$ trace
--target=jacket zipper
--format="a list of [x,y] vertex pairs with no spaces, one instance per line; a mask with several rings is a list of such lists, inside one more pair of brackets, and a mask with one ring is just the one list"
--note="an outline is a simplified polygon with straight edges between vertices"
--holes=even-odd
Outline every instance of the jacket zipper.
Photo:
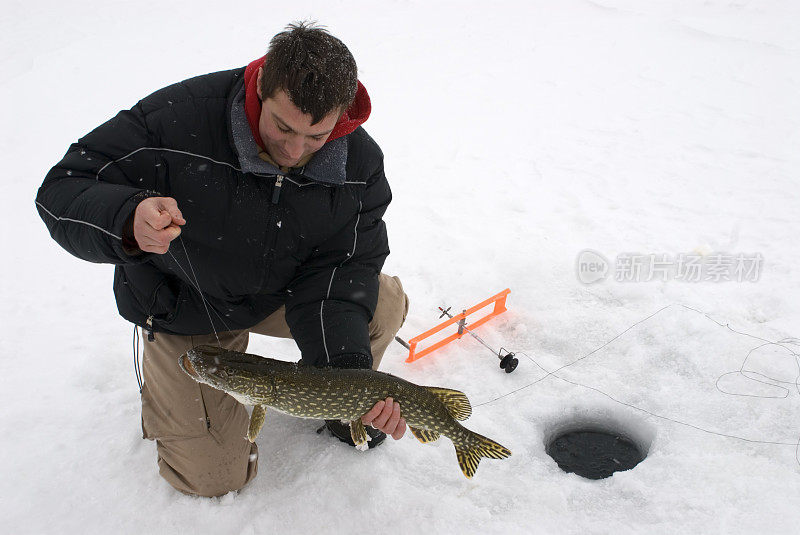
[[155,305],[158,292],[162,286],[167,282],[163,280],[158,283],[155,289],[152,293],[151,300],[148,309],[148,315],[145,322],[144,331],[146,335],[149,342],[153,342],[155,339],[154,329],[153,327],[154,315],[150,313]]
[[272,200],[272,204],[275,205],[277,204],[281,193],[282,183],[284,179],[284,175],[277,175],[275,184],[273,189]]
[[282,184],[285,177],[280,174],[276,176],[271,199],[272,208],[268,224],[270,228],[273,226],[278,226],[278,229],[274,229],[270,245],[267,253],[267,257],[265,275],[261,288],[263,289],[266,285],[269,278],[268,273],[273,261],[275,245],[277,241],[277,235],[280,229],[280,222],[278,219],[278,204],[282,189]]
[[152,343],[155,339],[153,328],[153,321],[154,315],[149,315],[146,320],[145,325],[144,331],[147,336],[147,340]]

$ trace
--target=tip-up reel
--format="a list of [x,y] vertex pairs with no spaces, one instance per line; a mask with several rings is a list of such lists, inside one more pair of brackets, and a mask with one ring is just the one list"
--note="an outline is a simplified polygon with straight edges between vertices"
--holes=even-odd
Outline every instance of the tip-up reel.
[[[497,352],[473,331],[494,317],[506,311],[506,298],[511,289],[505,289],[499,293],[468,309],[464,310],[460,313],[453,316],[450,312],[451,308],[438,307],[441,312],[440,319],[446,316],[447,320],[406,342],[398,337],[394,338],[409,350],[409,355],[405,362],[410,363],[462,337],[465,333],[470,335],[492,352],[500,361],[500,368],[509,373],[515,370],[518,364],[518,360],[513,353],[502,348]],[[456,332],[422,349],[418,349],[418,343],[438,333],[452,325],[458,326]],[[493,304],[494,306],[490,313],[474,321],[467,328],[467,317]]]

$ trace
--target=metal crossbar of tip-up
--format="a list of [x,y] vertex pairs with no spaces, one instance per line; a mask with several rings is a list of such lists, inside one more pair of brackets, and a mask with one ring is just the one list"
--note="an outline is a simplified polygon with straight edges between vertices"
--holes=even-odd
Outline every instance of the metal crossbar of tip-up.
[[[409,355],[405,362],[410,363],[419,359],[468,334],[477,340],[500,359],[500,367],[510,374],[517,366],[518,362],[513,353],[507,351],[503,354],[504,348],[496,351],[483,341],[473,330],[479,327],[498,315],[506,311],[506,299],[511,290],[507,288],[499,293],[456,315],[449,314],[450,308],[438,307],[441,312],[440,318],[447,316],[447,320],[415,337],[406,342],[396,336],[396,340],[409,350]],[[421,342],[437,334],[451,325],[457,325],[456,332],[422,349],[418,347]],[[491,311],[483,317],[473,321],[467,326],[467,317],[485,308],[494,305]]]

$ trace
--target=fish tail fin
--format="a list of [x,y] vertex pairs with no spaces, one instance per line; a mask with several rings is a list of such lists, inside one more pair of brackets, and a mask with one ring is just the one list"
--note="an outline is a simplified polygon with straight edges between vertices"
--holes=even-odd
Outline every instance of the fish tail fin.
[[497,459],[503,459],[508,457],[512,454],[510,450],[490,439],[476,433],[472,433],[472,437],[471,444],[467,447],[462,447],[456,446],[456,453],[459,465],[464,474],[468,479],[473,477],[478,467],[478,465],[482,457]]

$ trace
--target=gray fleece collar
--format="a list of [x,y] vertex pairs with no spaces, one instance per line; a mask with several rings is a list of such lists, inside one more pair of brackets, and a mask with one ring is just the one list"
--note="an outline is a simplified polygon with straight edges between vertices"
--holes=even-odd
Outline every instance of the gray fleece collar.
[[[231,110],[231,129],[241,169],[245,172],[261,174],[282,174],[281,170],[270,163],[263,160],[258,156],[259,148],[254,139],[246,116],[244,104],[245,98],[244,82],[232,101]],[[299,176],[318,182],[340,185],[346,182],[346,168],[348,149],[347,136],[343,136],[325,144],[313,155],[311,159],[304,167],[290,169],[290,175]]]

